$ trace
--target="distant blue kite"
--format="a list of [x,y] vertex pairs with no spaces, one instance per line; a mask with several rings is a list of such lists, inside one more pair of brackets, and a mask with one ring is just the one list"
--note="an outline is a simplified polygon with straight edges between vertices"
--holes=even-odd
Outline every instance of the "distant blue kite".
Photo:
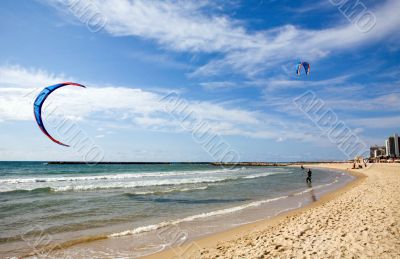
[[36,121],[39,127],[44,134],[50,139],[54,142],[60,145],[64,146],[69,147],[69,145],[67,145],[53,138],[47,131],[44,125],[42,118],[42,107],[45,101],[50,94],[54,91],[61,87],[69,85],[82,87],[86,89],[86,87],[80,84],[71,82],[66,82],[64,83],[57,84],[55,85],[49,86],[43,89],[37,97],[34,103],[34,113]]
[[310,64],[307,62],[299,62],[297,66],[297,70],[296,71],[297,75],[300,75],[302,67],[303,67],[306,73],[306,75],[309,75],[310,71]]

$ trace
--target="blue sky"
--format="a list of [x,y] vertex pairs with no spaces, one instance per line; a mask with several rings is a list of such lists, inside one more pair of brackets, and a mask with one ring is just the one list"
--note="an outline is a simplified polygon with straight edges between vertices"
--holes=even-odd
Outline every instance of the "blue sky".
[[[293,99],[310,90],[367,145],[382,144],[387,136],[400,131],[400,83],[399,18],[400,2],[395,0],[377,1],[360,1],[366,9],[351,16],[351,9],[332,4],[339,1],[320,0],[308,1],[239,1],[143,1],[112,0],[106,1],[58,0],[19,1],[5,0],[0,2],[0,160],[83,160],[82,153],[75,149],[58,146],[47,139],[37,127],[32,114],[32,104],[37,93],[46,86],[65,81],[74,81],[86,85],[87,89],[66,87],[55,92],[47,101],[58,108],[56,115],[75,125],[98,147],[104,151],[104,161],[211,161],[215,159],[176,119],[165,111],[161,99],[169,93],[174,92],[187,102],[190,110],[210,125],[210,130],[237,152],[243,161],[287,161],[333,159],[346,159],[345,154],[303,113],[293,103]],[[311,63],[311,74],[298,76],[294,73],[296,65],[301,59]],[[50,126],[49,131],[63,141],[68,139]],[[372,24],[363,24],[362,14],[368,14]]]

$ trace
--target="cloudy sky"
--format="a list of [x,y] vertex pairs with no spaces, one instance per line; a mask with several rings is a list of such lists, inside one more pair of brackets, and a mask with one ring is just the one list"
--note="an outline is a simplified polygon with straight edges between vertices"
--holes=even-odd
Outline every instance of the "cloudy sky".
[[[65,87],[52,94],[43,112],[45,117],[55,116],[73,125],[95,145],[103,150],[105,161],[211,161],[215,159],[193,136],[191,131],[181,125],[180,120],[166,111],[163,102],[168,94],[175,93],[187,103],[187,109],[208,125],[211,132],[238,153],[242,161],[288,161],[330,159],[346,159],[345,155],[309,117],[294,105],[292,100],[310,90],[322,101],[324,109],[331,109],[342,122],[366,145],[381,144],[387,136],[400,131],[400,44],[400,1],[394,0],[379,1],[365,0],[353,9],[354,0],[338,6],[341,1],[319,0],[292,1],[288,0],[177,1],[118,0],[96,1],[72,0],[60,1],[54,0],[22,1],[2,0],[0,7],[0,160],[83,160],[82,152],[74,148],[66,148],[53,143],[42,134],[34,120],[32,106],[35,96],[46,86],[66,81],[73,81],[86,85],[88,89]],[[311,63],[311,74],[297,76],[294,71],[299,60]],[[68,137],[47,122],[48,131],[62,141],[68,142]],[[49,116],[49,111],[55,109],[55,113]]]

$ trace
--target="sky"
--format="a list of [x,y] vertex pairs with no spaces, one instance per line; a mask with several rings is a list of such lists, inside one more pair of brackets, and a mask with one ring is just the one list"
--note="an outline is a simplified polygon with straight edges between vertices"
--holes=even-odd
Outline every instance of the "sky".
[[[400,44],[400,15],[400,0],[377,1],[365,0],[358,1],[308,0],[301,1],[281,0],[184,1],[110,0],[105,1],[59,0],[2,0],[0,6],[0,160],[47,161],[83,161],[88,156],[83,147],[64,147],[51,142],[37,127],[32,110],[36,95],[47,86],[67,81],[79,82],[88,88],[65,87],[56,91],[47,99],[43,114],[48,131],[62,142],[73,141],[56,121],[72,126],[86,141],[84,147],[101,151],[103,161],[218,161],[223,160],[195,136],[195,131],[182,124],[182,118],[167,109],[168,97],[172,94],[185,104],[185,112],[207,125],[207,133],[236,153],[240,161],[282,161],[341,160],[350,158],[338,142],[334,141],[313,117],[296,105],[294,100],[306,93],[311,93],[364,145],[382,145],[388,136],[400,131]],[[296,75],[296,66],[301,60],[311,63],[311,73]]]

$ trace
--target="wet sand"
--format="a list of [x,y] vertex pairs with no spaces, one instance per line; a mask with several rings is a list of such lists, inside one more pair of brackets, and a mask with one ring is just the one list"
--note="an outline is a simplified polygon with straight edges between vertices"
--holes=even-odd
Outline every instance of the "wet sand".
[[296,210],[285,213],[273,218],[245,225],[200,239],[178,247],[171,247],[165,251],[148,256],[147,258],[280,258],[300,257],[304,258],[400,258],[400,164],[370,164],[366,169],[350,170],[351,164],[313,164],[309,166],[347,170],[358,178],[343,188],[325,195],[317,201],[309,205]]

